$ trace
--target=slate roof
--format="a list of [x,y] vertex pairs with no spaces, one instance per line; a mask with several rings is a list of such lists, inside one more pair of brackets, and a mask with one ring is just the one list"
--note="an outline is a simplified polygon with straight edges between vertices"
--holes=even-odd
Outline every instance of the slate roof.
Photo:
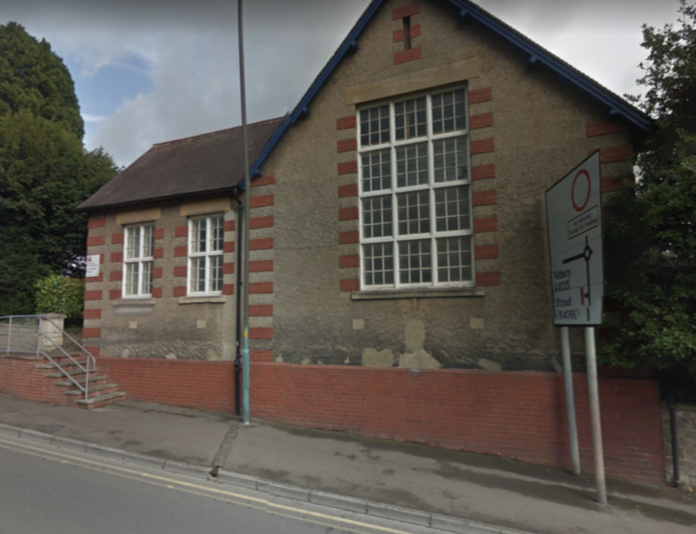
[[[243,191],[242,174],[242,152],[241,127],[156,145],[113,180],[77,208],[81,211],[118,206],[232,189],[236,183]],[[605,107],[608,116],[621,117],[639,132],[647,133],[652,128],[652,119],[639,109],[469,0],[443,0],[454,7],[462,21],[473,20],[483,25],[516,47],[527,53],[530,66],[549,69],[577,87],[589,97]],[[317,76],[292,112],[284,117],[249,125],[250,171],[252,178],[262,175],[261,167],[288,130],[299,120],[309,115],[311,103],[345,57],[359,50],[359,37],[386,0],[373,0],[325,66]]]
[[[136,161],[84,202],[77,207],[77,211],[86,211],[123,206],[209,193],[229,191],[244,178],[242,126],[163,143],[156,144]],[[282,117],[248,125],[249,159],[252,164],[282,122]]]

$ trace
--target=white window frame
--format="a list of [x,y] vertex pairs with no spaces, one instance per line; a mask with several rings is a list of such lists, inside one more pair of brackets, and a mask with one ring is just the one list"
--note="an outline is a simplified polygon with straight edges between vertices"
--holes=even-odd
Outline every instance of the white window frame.
[[[471,163],[467,91],[464,86],[444,89],[433,89],[426,93],[419,93],[386,102],[371,103],[356,109],[358,153],[359,213],[360,241],[360,282],[362,290],[387,290],[438,287],[474,287],[476,278],[475,267],[475,249],[473,227],[473,211],[471,177]],[[437,238],[468,237],[472,279],[452,282],[438,280]],[[467,147],[466,164],[468,170],[465,179],[440,182],[435,182],[433,142],[452,138],[464,138]],[[435,193],[437,189],[463,187],[468,201],[468,228],[454,231],[437,231],[435,203]],[[418,191],[429,191],[430,232],[399,235],[398,202],[398,195]],[[430,261],[431,281],[418,283],[401,283],[400,262],[399,244],[408,241],[417,241],[430,239]],[[432,106],[432,95],[464,90],[465,128],[438,134],[433,133]],[[399,147],[427,143],[428,169],[428,184],[398,187],[396,154]],[[427,132],[425,136],[396,140],[395,104],[423,97],[426,99],[426,126]],[[381,243],[392,243],[394,284],[366,284],[365,253],[366,246]],[[364,200],[375,197],[382,197],[391,195],[391,213],[392,235],[387,237],[365,237]],[[390,149],[391,187],[375,191],[364,191],[362,155]],[[389,142],[363,146],[361,132],[361,111],[380,107],[389,105]]]
[[[152,294],[154,262],[154,223],[130,225],[124,228],[124,247],[123,260],[124,264],[122,286],[122,298],[127,299],[150,298]],[[132,293],[128,293],[130,282],[130,266],[134,266],[137,270],[136,292]],[[137,230],[139,243],[137,248],[136,255],[129,257],[130,253],[132,239],[131,234],[131,230]],[[149,280],[146,287],[144,277],[149,275]],[[149,234],[149,247],[146,242]],[[148,248],[150,253],[147,256]]]
[[[222,294],[223,275],[222,271],[224,248],[224,217],[222,213],[200,217],[189,218],[188,260],[187,269],[187,296],[218,296]],[[192,287],[193,281],[193,265],[202,259],[203,263],[203,275],[204,291],[194,291]],[[197,221],[205,221],[205,250],[195,252],[194,241],[196,237],[194,229]],[[221,236],[219,249],[215,249],[215,238],[213,234],[213,221],[220,221],[218,226]],[[219,268],[219,278],[214,280],[213,269]],[[214,282],[219,282],[219,290],[213,286]]]

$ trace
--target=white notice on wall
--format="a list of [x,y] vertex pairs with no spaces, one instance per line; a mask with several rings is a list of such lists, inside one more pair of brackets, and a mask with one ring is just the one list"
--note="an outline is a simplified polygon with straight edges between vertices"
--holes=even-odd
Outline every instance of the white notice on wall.
[[601,170],[600,153],[598,150],[547,191],[546,197],[551,263],[551,277],[555,324],[568,326],[597,325],[602,324],[603,278],[601,180]]
[[99,276],[100,266],[100,255],[96,254],[97,255],[86,255],[86,271],[85,276],[89,278],[90,277],[95,277]]

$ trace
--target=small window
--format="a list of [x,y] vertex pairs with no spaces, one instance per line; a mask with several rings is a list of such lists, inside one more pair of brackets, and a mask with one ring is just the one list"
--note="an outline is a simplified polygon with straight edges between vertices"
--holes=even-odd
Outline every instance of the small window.
[[409,139],[419,137],[425,137],[427,133],[426,106],[426,98],[418,98],[397,103],[394,105],[395,121],[395,131],[397,140]]
[[125,273],[123,288],[123,297],[150,297],[152,292],[154,236],[154,225],[127,226],[125,230],[125,251],[124,255]]
[[222,290],[223,274],[223,258],[224,224],[223,215],[190,219],[189,246],[189,295],[201,295],[220,294]]
[[388,105],[374,108],[360,112],[360,120],[361,142],[362,146],[377,145],[389,142],[390,129],[389,118],[390,113]]

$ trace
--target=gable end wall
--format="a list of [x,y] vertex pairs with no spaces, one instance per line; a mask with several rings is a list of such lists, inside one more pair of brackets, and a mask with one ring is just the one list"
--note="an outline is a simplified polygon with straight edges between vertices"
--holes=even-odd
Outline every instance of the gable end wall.
[[[421,28],[411,44],[423,51],[420,59],[395,65],[393,59],[405,44],[392,38],[403,22],[392,14],[409,3],[392,0],[380,9],[359,39],[359,52],[346,57],[312,103],[309,117],[293,126],[264,166],[265,173],[274,175],[274,248],[273,341],[258,342],[264,350],[272,350],[275,360],[294,363],[398,366],[401,360],[415,366],[461,368],[501,368],[505,370],[550,370],[559,369],[558,340],[552,323],[545,221],[544,191],[594,150],[630,146],[630,135],[624,127],[599,127],[595,124],[609,120],[604,111],[567,83],[541,67],[529,70],[526,56],[471,20],[463,24],[446,2],[421,2],[417,13],[411,15],[411,24]],[[353,300],[360,285],[357,126],[354,121],[356,88],[378,86],[383,79],[419,79],[419,72],[478,61],[480,71],[468,80],[473,218],[475,234],[476,296],[449,298],[406,298],[386,300]],[[609,186],[631,173],[629,156],[624,151],[602,167]],[[414,332],[423,332],[424,340],[418,348],[408,342]]]

